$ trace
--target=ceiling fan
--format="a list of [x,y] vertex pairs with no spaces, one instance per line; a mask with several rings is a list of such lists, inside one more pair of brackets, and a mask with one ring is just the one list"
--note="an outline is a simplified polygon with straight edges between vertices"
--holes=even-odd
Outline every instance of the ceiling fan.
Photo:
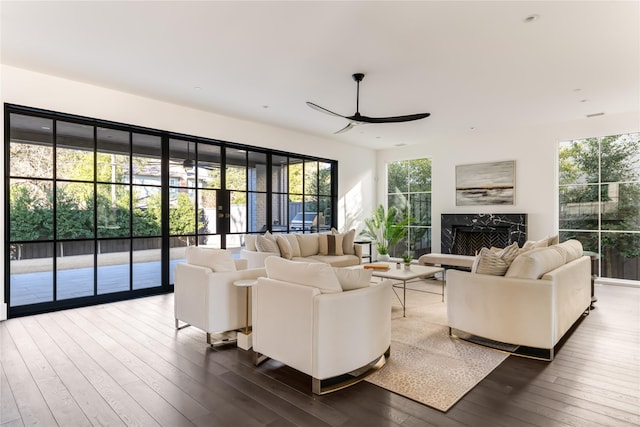
[[408,115],[389,117],[372,117],[364,116],[359,113],[359,86],[365,75],[362,73],[357,73],[352,75],[352,77],[357,84],[357,88],[356,111],[354,115],[350,116],[345,116],[338,114],[311,102],[305,102],[308,106],[316,110],[330,115],[347,119],[349,122],[345,127],[333,133],[337,134],[345,132],[357,125],[371,123],[392,123],[412,121],[422,119],[430,116],[430,113],[421,113]]

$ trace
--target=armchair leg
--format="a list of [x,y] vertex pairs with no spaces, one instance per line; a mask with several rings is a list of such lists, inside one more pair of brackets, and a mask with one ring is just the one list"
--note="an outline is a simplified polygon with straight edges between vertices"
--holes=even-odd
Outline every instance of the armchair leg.
[[[320,395],[329,393],[340,390],[355,384],[363,380],[370,375],[380,369],[386,364],[386,360],[390,355],[390,347],[380,357],[362,368],[347,374],[338,377],[330,378],[323,380],[312,377],[312,392],[315,394]],[[363,371],[361,370],[367,368]]]
[[254,366],[258,366],[268,359],[270,358],[258,352],[254,351],[253,352],[253,360]]

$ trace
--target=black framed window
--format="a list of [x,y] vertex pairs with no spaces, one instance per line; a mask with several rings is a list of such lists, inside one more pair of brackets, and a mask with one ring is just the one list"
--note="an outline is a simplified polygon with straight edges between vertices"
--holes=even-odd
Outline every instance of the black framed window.
[[231,143],[13,105],[5,103],[5,296],[10,317],[172,291],[173,271],[176,263],[183,260],[186,246],[201,245],[228,249],[238,255],[245,233],[288,230],[293,210],[322,215],[323,221],[314,230],[333,227],[337,195],[337,162]]

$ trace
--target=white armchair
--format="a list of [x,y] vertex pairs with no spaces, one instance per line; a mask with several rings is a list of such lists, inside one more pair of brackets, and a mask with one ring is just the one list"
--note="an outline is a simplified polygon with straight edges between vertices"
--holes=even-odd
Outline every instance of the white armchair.
[[[186,263],[180,263],[175,266],[174,300],[174,312],[176,329],[181,329],[189,325],[194,326],[206,332],[207,342],[213,345],[212,334],[239,329],[245,326],[247,316],[246,289],[234,286],[234,281],[255,279],[266,274],[264,268],[247,269],[247,261],[242,259],[234,260],[229,252],[223,250],[198,247],[188,247],[186,251]],[[180,327],[180,322],[187,323]]]
[[[277,360],[312,377],[312,391],[316,394],[322,394],[337,390],[362,380],[368,375],[383,366],[390,354],[391,320],[391,282],[370,283],[370,272],[352,269],[335,269],[326,264],[294,262],[275,257],[266,259],[266,267],[269,278],[261,277],[252,289],[253,345],[256,366],[268,357]],[[363,287],[343,292],[335,273],[368,277]],[[279,268],[279,275],[273,272]],[[321,287],[313,286],[321,282]]]

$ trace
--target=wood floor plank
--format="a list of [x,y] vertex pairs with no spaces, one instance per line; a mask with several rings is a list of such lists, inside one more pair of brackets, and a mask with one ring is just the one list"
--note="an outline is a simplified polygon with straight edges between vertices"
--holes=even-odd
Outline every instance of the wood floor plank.
[[66,312],[60,312],[43,315],[44,321],[57,337],[59,346],[83,374],[94,386],[97,391],[126,425],[159,426],[146,410],[137,403],[122,386],[134,382],[138,379],[127,367],[115,362],[109,353],[103,352],[95,355],[95,359],[88,354],[87,350],[96,346],[91,337],[87,336],[76,329],[74,324],[67,318]]
[[14,422],[21,419],[19,410],[14,396],[7,379],[2,363],[0,361],[0,426],[10,422]]
[[82,425],[200,426],[343,427],[351,426],[454,427],[631,427],[640,425],[640,289],[607,286],[596,289],[599,299],[596,309],[583,319],[558,350],[554,361],[546,362],[510,356],[446,413],[441,412],[366,382],[329,395],[312,395],[310,377],[271,359],[258,367],[253,366],[251,353],[229,345],[213,348],[206,344],[204,332],[192,327],[175,331],[173,315],[173,295],[169,294],[4,321],[0,323],[0,380],[1,406],[0,427],[31,425],[53,426]]
[[57,337],[47,333],[40,322],[42,319],[41,315],[21,319],[27,331],[69,391],[91,423],[92,425],[125,426],[123,422],[106,402],[93,386],[59,347]]
[[[23,424],[32,425],[54,426],[58,424],[55,419],[23,359],[14,341],[7,328],[8,322],[0,322],[0,355],[9,386],[14,396]],[[10,323],[17,323],[17,320]]]

